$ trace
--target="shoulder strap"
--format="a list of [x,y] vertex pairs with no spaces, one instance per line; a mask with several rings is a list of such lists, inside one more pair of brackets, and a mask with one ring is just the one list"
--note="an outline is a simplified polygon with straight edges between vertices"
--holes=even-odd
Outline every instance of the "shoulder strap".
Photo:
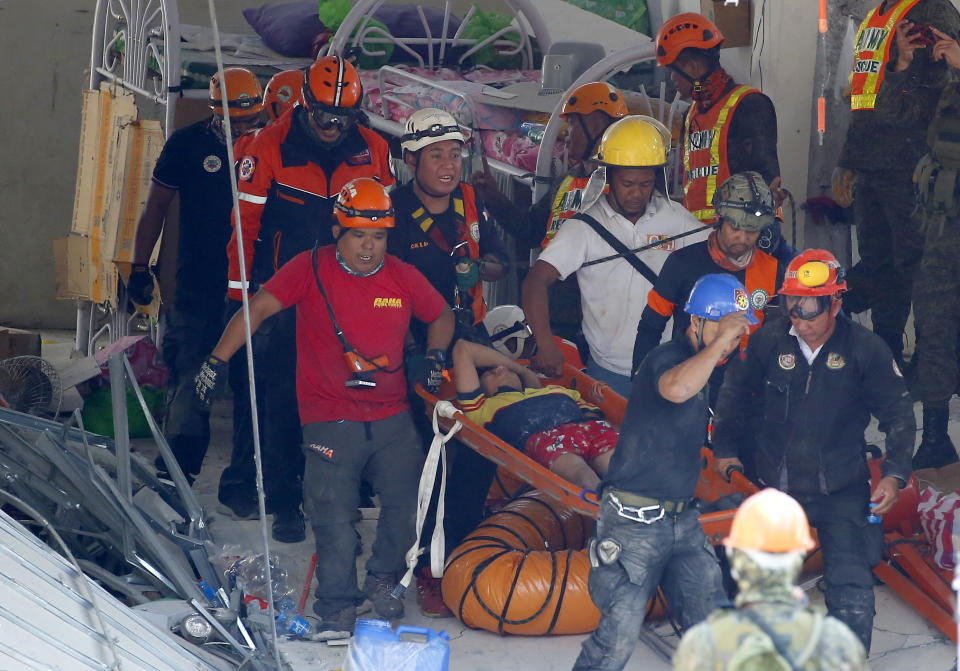
[[776,651],[786,662],[793,671],[801,671],[800,667],[795,664],[788,651],[782,636],[774,631],[763,618],[749,608],[740,610],[740,613],[748,619],[770,639]]
[[580,220],[586,223],[609,245],[629,263],[645,278],[652,284],[656,283],[658,276],[650,267],[635,254],[630,252],[626,245],[618,239],[598,221],[590,215],[585,213],[578,213],[571,218]]

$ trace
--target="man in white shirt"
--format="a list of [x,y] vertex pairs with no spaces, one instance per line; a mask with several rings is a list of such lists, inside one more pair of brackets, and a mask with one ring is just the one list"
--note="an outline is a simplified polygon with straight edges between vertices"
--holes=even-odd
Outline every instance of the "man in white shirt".
[[[630,397],[633,340],[649,291],[668,254],[681,246],[705,239],[710,229],[702,226],[689,212],[666,197],[662,170],[671,135],[658,121],[644,116],[628,116],[611,125],[604,134],[595,159],[600,163],[585,191],[584,205],[580,213],[565,221],[523,282],[522,306],[538,346],[533,365],[548,375],[560,375],[564,359],[551,334],[547,293],[548,286],[576,272],[581,294],[583,317],[582,329],[590,349],[586,371],[591,376],[610,385],[619,395]],[[689,231],[703,231],[635,254],[629,254],[595,264],[591,262]],[[599,194],[605,182],[610,190],[589,205],[590,192]]]

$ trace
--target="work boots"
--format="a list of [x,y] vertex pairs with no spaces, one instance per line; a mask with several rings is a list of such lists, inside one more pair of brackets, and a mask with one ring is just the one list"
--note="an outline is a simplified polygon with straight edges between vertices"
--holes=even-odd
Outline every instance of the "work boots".
[[948,434],[949,407],[933,407],[923,404],[923,431],[921,443],[912,461],[913,469],[938,468],[960,461],[955,448]]

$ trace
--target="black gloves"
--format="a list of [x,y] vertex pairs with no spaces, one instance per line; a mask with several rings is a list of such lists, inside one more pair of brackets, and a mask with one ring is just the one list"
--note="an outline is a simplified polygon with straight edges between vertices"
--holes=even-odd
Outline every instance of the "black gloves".
[[423,376],[421,381],[425,389],[432,394],[437,394],[443,381],[443,372],[446,362],[446,355],[444,350],[436,349],[431,349],[426,354],[426,366],[424,367]]
[[144,264],[134,264],[131,269],[130,277],[127,283],[127,290],[128,296],[132,302],[138,305],[148,305],[152,302],[153,298],[154,281],[153,276],[148,266]]
[[201,366],[194,379],[195,389],[195,396],[201,408],[208,411],[216,395],[218,386],[223,384],[222,378],[227,374],[228,363],[210,354]]

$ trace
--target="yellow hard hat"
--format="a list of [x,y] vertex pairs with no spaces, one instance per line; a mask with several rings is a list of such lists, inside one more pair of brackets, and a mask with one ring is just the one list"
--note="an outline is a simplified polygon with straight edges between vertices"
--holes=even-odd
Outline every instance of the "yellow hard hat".
[[635,167],[658,167],[666,164],[666,154],[670,144],[670,132],[662,123],[651,117],[640,115],[631,115],[618,120],[608,127],[601,138],[595,159],[602,164],[610,166]]
[[772,488],[767,488],[746,499],[739,507],[733,521],[730,534],[724,541],[725,547],[743,550],[757,550],[770,553],[803,552],[811,550],[815,544],[811,536],[807,518],[801,505],[789,495]]

